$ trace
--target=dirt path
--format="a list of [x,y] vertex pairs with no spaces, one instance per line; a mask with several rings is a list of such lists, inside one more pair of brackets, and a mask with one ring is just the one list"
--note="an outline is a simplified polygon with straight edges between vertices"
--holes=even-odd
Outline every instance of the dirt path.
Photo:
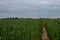
[[44,24],[43,22],[43,27],[42,31],[41,40],[50,40],[50,38],[48,36],[46,28],[45,29]]

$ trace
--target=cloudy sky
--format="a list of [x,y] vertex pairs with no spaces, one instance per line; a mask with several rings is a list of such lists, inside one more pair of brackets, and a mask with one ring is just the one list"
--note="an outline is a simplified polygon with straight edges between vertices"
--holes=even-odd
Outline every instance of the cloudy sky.
[[0,18],[9,17],[60,17],[60,0],[0,0]]

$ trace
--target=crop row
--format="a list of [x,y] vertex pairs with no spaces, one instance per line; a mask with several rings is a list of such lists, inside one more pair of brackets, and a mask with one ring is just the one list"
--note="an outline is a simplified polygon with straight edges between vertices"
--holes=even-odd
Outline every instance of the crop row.
[[40,20],[32,19],[7,19],[9,20],[5,19],[1,19],[0,22],[0,40],[39,40],[41,37],[41,27],[42,25]]
[[60,40],[60,20],[56,19],[57,20],[47,20],[46,22],[46,26],[48,33],[49,37],[50,35],[51,40]]

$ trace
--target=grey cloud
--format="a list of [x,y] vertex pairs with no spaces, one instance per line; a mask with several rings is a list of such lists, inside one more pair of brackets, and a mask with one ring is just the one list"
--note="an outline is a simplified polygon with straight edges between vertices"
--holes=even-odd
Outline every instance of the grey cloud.
[[58,0],[0,0],[0,16],[3,17],[14,17],[12,16],[16,17],[15,16],[28,17],[60,17],[59,14],[60,16],[60,1]]

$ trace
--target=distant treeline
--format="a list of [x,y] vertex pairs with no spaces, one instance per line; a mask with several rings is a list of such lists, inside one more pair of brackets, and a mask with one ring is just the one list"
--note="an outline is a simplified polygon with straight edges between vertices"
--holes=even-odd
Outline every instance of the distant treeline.
[[11,17],[9,18],[0,18],[3,19],[36,19],[34,18],[21,18],[15,17]]
[[46,19],[51,20],[60,20],[60,18],[24,18],[20,17],[22,18],[16,17],[10,17],[8,18],[0,18],[1,19],[39,19],[48,20]]

